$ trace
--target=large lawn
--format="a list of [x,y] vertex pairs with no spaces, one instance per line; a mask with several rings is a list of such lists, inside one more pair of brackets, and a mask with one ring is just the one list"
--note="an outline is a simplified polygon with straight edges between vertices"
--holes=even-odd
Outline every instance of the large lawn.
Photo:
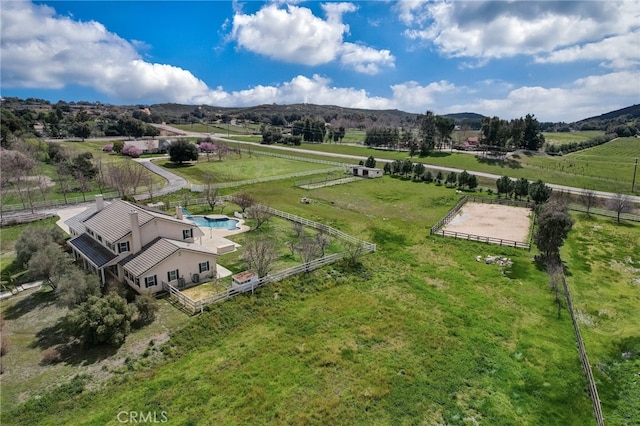
[[640,418],[640,318],[640,224],[628,223],[617,224],[614,219],[590,218],[580,215],[562,253],[575,306],[580,319],[581,330],[596,379],[605,417],[608,424],[636,424]]
[[[259,197],[262,203],[327,224],[378,245],[378,252],[363,257],[359,268],[338,264],[284,281],[213,307],[209,313],[189,319],[185,327],[175,327],[168,344],[163,347],[164,361],[149,365],[136,365],[97,390],[78,395],[79,386],[68,386],[12,411],[8,410],[27,383],[15,383],[6,396],[3,378],[2,424],[116,424],[119,411],[165,412],[171,424],[474,424],[593,424],[592,411],[577,354],[571,322],[566,311],[558,318],[545,271],[532,261],[533,252],[429,236],[429,228],[453,206],[459,197],[452,189],[385,178],[307,191],[295,188],[285,181],[243,188]],[[576,274],[582,260],[577,255],[595,242],[590,235],[587,240],[571,239],[566,248],[575,247],[576,256],[566,256],[567,268]],[[476,255],[507,255],[515,263],[509,271],[476,260]],[[623,253],[599,250],[602,272],[619,267],[611,262]],[[606,248],[607,236],[619,228],[604,226],[600,230]],[[620,322],[632,336],[634,316]],[[634,226],[623,228],[637,243],[639,230]],[[619,337],[602,333],[603,347]],[[635,302],[630,298],[619,311],[622,316]],[[578,217],[577,229],[593,225]],[[617,410],[618,402],[610,399],[609,413]],[[109,369],[127,365],[121,357]],[[300,204],[302,194],[311,198],[311,204]],[[629,256],[640,258],[636,244]],[[28,394],[42,394],[40,384]],[[628,404],[639,404],[632,393]],[[576,292],[575,299],[592,298]],[[37,316],[39,305],[28,315]],[[587,348],[592,340],[586,332]]]
[[[533,180],[540,178],[549,183],[561,184],[582,188],[591,188],[604,191],[617,192],[630,190],[633,174],[634,158],[640,157],[640,140],[636,138],[620,138],[603,145],[563,156],[550,156],[543,154],[521,154],[507,160],[490,159],[463,153],[433,152],[427,157],[421,158],[416,156],[411,159],[416,162],[469,170],[470,172],[477,171],[513,177],[523,177]],[[364,157],[373,156],[377,159],[403,160],[409,157],[406,152],[376,150],[362,146],[339,144],[303,144],[299,148],[321,152],[332,152]]]
[[205,156],[201,156],[198,162],[179,165],[164,159],[155,160],[155,163],[187,179],[194,184],[205,184],[206,176],[209,172],[213,178],[213,182],[234,182],[274,176],[286,175],[295,173],[329,169],[331,166],[322,164],[278,158],[254,153],[244,153],[240,156],[230,153],[221,162],[213,155],[208,162]]

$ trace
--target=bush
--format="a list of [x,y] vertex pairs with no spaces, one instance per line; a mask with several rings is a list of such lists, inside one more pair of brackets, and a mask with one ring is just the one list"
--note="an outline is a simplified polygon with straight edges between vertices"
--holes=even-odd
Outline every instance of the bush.
[[62,359],[61,355],[57,347],[53,346],[55,347],[50,347],[43,351],[43,357],[41,363],[45,365],[50,365],[59,363]]
[[137,310],[138,314],[137,321],[136,319],[137,326],[148,324],[154,321],[158,310],[158,306],[154,297],[150,295],[140,295],[135,298],[134,304]]
[[131,330],[131,323],[137,312],[134,305],[129,305],[125,299],[111,292],[103,297],[92,296],[66,317],[65,324],[69,334],[82,340],[88,345],[107,344],[117,346],[122,344]]

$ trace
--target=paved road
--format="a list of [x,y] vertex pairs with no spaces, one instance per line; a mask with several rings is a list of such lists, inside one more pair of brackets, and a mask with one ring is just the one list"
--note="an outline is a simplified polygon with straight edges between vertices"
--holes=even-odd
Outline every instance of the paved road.
[[[153,163],[150,158],[139,158],[133,160],[135,161],[151,171],[167,180],[167,185],[162,188],[153,191],[153,196],[160,196],[175,192],[187,186],[188,182],[183,178]],[[135,196],[136,200],[143,200],[149,198],[149,194],[139,194]]]
[[[154,193],[158,195],[162,195],[176,191],[186,186],[188,181],[150,162],[150,159],[137,159],[137,161],[150,170],[168,180],[168,185]],[[227,138],[226,134],[214,133],[201,133],[182,130],[168,125],[151,124],[160,129],[175,135],[194,137],[211,137],[216,139],[243,145],[247,145],[255,147],[255,143],[233,140]],[[362,160],[366,160],[367,156],[362,156],[316,151],[299,148],[294,148],[283,146],[270,145],[269,149],[281,150],[290,153],[303,153],[336,158],[351,159],[356,163]],[[564,185],[546,183],[556,191],[563,191],[572,194],[579,194],[583,192],[583,189]],[[463,169],[452,167],[441,166],[424,163],[429,169],[450,172],[452,171],[458,173],[463,171]],[[492,179],[499,179],[501,175],[471,170],[466,170],[477,176]],[[599,198],[612,198],[617,194],[601,191],[594,191]],[[635,203],[640,203],[640,196],[629,196],[630,200]],[[378,163],[393,162],[393,160],[383,159],[378,159]],[[141,195],[139,199],[145,199],[147,196]]]

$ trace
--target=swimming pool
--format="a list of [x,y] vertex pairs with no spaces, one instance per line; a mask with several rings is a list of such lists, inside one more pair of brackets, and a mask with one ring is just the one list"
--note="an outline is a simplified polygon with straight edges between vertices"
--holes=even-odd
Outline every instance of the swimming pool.
[[216,229],[231,230],[236,230],[240,229],[238,226],[238,220],[224,217],[218,218],[212,218],[201,216],[191,216],[187,218],[192,221],[201,227]]

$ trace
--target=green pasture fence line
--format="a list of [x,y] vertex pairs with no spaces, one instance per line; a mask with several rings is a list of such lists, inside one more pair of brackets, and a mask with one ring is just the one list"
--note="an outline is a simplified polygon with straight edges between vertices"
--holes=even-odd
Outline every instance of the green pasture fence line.
[[[609,217],[617,218],[617,212],[606,209],[592,207],[589,211],[590,214]],[[640,222],[640,215],[635,214],[631,213],[621,213],[620,216],[621,221],[622,219],[636,222]],[[569,204],[569,209],[575,211],[580,212],[587,213],[587,208],[581,205],[571,203],[573,204]]]
[[[74,197],[67,197],[67,200],[61,199],[40,201],[36,201],[29,203],[25,203],[6,205],[4,205],[0,208],[1,214],[27,210],[33,210],[77,204],[88,202],[92,202],[95,200],[94,195],[88,195],[85,197],[80,196]],[[121,195],[116,192],[103,193],[104,200],[106,200],[120,197]]]
[[449,223],[466,202],[467,202],[468,196],[464,195],[458,202],[447,214],[447,215],[438,221],[435,225],[430,228],[430,234],[434,234],[438,232],[442,227]]
[[[307,185],[321,184],[334,181],[340,180],[346,177],[353,176],[349,174],[344,173],[337,175],[333,175],[328,172],[325,176],[320,176],[312,178],[306,180],[302,180],[294,182],[294,186],[299,187]],[[338,171],[338,169],[334,169],[334,171]]]
[[452,237],[456,239],[464,239],[464,240],[481,242],[489,244],[494,244],[508,247],[521,248],[525,249],[530,250],[531,246],[529,243],[520,242],[511,240],[497,238],[491,237],[481,236],[459,232],[442,230],[432,234],[438,235],[445,237]]
[[196,301],[186,295],[177,288],[166,282],[162,281],[163,290],[168,293],[170,299],[177,303],[187,312],[193,315],[198,314],[203,312],[205,306],[225,301],[241,294],[251,292],[270,283],[280,281],[288,277],[304,272],[310,272],[337,261],[345,257],[348,253],[344,252],[324,257],[271,274],[261,278],[254,282],[230,287],[226,290]]
[[516,207],[532,208],[536,205],[534,203],[520,200],[515,200],[500,198],[481,197],[470,195],[468,197],[470,202],[482,203],[491,204],[498,204]]
[[[248,185],[272,181],[281,180],[318,174],[325,173],[330,173],[343,170],[343,168],[338,168],[334,167],[334,168],[301,172],[294,173],[283,175],[271,176],[234,182],[228,182],[212,185],[218,188],[228,188]],[[203,192],[205,188],[205,185],[197,185],[191,184],[191,192]]]
[[271,151],[267,151],[257,150],[245,148],[238,148],[242,151],[252,154],[270,156],[285,159],[315,163],[329,165],[339,167],[344,167],[346,163],[332,161],[315,158],[297,156],[279,153]]
[[581,334],[573,306],[571,293],[564,274],[563,272],[561,276],[565,292],[565,296],[567,301],[567,305],[570,313],[576,338],[579,355],[583,370],[589,386],[589,394],[592,401],[594,413],[598,426],[604,426],[605,424],[600,401],[595,381]]

